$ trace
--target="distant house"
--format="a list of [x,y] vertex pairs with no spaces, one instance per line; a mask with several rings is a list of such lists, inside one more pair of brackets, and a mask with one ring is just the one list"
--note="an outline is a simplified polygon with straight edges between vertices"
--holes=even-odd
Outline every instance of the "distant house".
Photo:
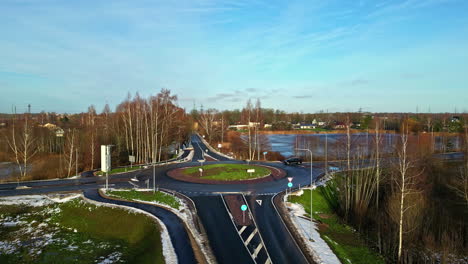
[[260,126],[260,122],[249,122],[249,125],[247,126],[252,127],[256,127]]
[[55,130],[55,133],[56,137],[63,137],[64,135],[64,130],[59,127],[58,126]]
[[49,123],[47,123],[41,126],[47,128],[50,130],[55,129],[57,126],[55,124]]
[[316,120],[315,118],[312,122],[312,126],[313,125],[321,127],[325,126],[325,122]]
[[315,129],[316,127],[317,126],[313,124],[301,123],[300,125],[300,129]]
[[236,130],[243,130],[248,128],[248,125],[231,125],[227,127],[229,128],[227,129]]
[[334,129],[345,129],[346,127],[346,126],[343,122],[335,121],[334,126],[333,125]]
[[462,121],[461,120],[460,116],[452,116],[451,120],[449,120],[453,123],[457,123]]

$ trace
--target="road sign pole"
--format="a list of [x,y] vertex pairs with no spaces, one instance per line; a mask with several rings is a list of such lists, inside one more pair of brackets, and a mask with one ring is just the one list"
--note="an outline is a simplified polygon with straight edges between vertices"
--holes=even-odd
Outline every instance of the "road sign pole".
[[245,225],[245,211],[243,211],[243,222]]
[[108,170],[106,173],[106,190],[108,190]]

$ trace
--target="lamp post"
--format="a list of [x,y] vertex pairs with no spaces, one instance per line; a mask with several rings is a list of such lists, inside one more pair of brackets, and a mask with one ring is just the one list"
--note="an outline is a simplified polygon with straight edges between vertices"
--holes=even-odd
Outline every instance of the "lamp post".
[[[310,207],[311,215],[311,229],[310,231],[312,236],[313,228],[313,212],[312,201],[313,186],[314,188],[313,181],[313,154],[311,150],[309,149],[304,149],[296,148],[297,151],[308,151],[310,154],[310,178],[311,184],[310,182],[311,192],[310,203],[311,203]],[[311,240],[311,237],[310,238]]]

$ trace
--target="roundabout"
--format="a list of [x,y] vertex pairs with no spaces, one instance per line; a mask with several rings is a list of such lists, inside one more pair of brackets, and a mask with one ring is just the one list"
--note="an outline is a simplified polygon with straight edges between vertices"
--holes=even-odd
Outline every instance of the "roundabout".
[[217,163],[208,165],[177,168],[167,171],[167,176],[175,180],[194,183],[213,184],[229,184],[256,183],[267,182],[277,180],[285,177],[286,173],[284,170],[270,166],[262,165],[234,164],[228,163]]

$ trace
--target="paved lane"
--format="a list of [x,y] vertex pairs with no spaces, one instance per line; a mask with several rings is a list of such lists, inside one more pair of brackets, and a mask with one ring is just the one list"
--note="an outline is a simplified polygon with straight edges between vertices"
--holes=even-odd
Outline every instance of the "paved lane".
[[[266,195],[264,196],[247,196],[246,198],[252,213],[257,223],[257,224],[273,263],[292,263],[297,264],[308,263],[307,260],[291,235],[282,221],[281,217],[278,214],[272,204],[272,195]],[[261,205],[256,201],[261,200]]]
[[254,263],[233,225],[231,220],[220,197],[221,196],[201,196],[192,198],[197,208],[198,214],[202,221],[209,239],[211,247],[219,264],[245,264]]

